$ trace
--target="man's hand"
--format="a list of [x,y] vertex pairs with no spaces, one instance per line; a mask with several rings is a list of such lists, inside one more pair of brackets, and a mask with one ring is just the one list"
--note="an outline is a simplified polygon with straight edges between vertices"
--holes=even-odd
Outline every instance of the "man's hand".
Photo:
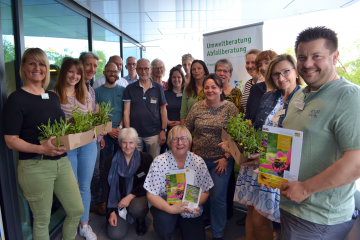
[[109,224],[114,227],[117,226],[117,216],[115,211],[113,211],[110,215],[109,219],[108,220]]
[[112,128],[112,131],[107,134],[111,137],[111,138],[116,139],[118,136],[120,129],[118,128]]
[[135,195],[131,194],[127,195],[126,197],[122,198],[120,202],[118,203],[118,207],[122,208],[127,207],[128,207],[130,203],[135,197]]
[[243,166],[254,167],[259,167],[260,153],[257,153],[253,154],[249,154],[251,155],[247,158],[250,160],[241,164],[242,168]]
[[166,141],[166,135],[165,131],[161,130],[159,136],[158,141],[160,146],[164,145]]
[[105,141],[103,137],[100,141],[100,150],[104,149],[105,145]]
[[228,161],[224,158],[222,158],[216,161],[214,161],[214,163],[218,163],[218,164],[214,171],[218,175],[222,176],[223,172],[226,176],[227,175],[227,171]]
[[303,182],[298,181],[295,181],[291,182],[285,183],[280,186],[280,193],[287,199],[291,201],[297,202],[301,202],[308,198],[310,195],[307,191]]

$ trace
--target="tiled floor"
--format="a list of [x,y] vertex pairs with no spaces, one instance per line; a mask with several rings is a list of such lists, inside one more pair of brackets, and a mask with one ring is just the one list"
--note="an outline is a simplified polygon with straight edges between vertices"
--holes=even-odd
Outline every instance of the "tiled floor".
[[[236,225],[236,221],[243,217],[244,213],[234,209],[234,215],[231,219],[227,221],[227,224],[225,229],[224,240],[245,240],[245,227],[240,225],[240,227]],[[135,224],[129,226],[128,233],[124,240],[157,240],[159,239],[154,231],[152,224],[152,216],[150,212],[146,218],[146,224],[148,227],[148,231],[146,235],[140,236],[136,235],[135,228]],[[90,219],[89,223],[90,225],[98,236],[98,240],[111,240],[107,235],[106,226],[106,220],[104,216],[100,216],[94,213],[90,213]],[[181,240],[180,232],[178,228],[174,232],[172,236],[172,240]],[[207,240],[211,240],[212,238],[210,229],[206,230]],[[81,237],[77,235],[75,240],[83,240],[86,239]],[[62,238],[59,236],[59,240]]]

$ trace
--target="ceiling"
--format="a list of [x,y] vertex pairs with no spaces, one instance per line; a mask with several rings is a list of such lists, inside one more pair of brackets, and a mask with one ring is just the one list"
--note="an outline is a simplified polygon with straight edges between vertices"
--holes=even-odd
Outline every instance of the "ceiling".
[[141,43],[173,37],[179,35],[207,32],[259,22],[272,19],[276,19],[313,12],[347,7],[360,0],[261,0],[173,0],[74,0],[78,3],[109,22],[116,27]]

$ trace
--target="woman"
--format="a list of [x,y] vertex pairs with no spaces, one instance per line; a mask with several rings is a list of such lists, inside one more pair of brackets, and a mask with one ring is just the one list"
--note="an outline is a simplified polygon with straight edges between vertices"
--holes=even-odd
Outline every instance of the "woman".
[[256,69],[255,60],[257,56],[261,51],[257,49],[252,49],[247,52],[245,56],[246,60],[246,64],[245,66],[248,73],[252,78],[250,79],[245,83],[241,99],[241,105],[244,110],[244,114],[246,111],[246,106],[250,92],[250,89],[252,85],[253,85],[263,78],[263,76],[256,71]]
[[41,146],[38,139],[40,132],[38,128],[42,124],[47,125],[49,120],[59,122],[61,118],[65,120],[65,115],[61,109],[59,97],[54,93],[46,90],[50,80],[50,68],[48,59],[44,51],[38,48],[29,48],[24,53],[21,61],[20,72],[20,76],[24,83],[22,87],[10,95],[4,106],[3,112],[5,140],[9,148],[19,152],[18,173],[18,180],[25,197],[29,203],[33,216],[33,238],[36,240],[45,240],[49,239],[48,227],[50,220],[53,196],[54,193],[60,201],[66,212],[66,217],[63,226],[63,239],[67,240],[74,239],[79,220],[84,211],[79,190],[76,180],[66,153],[65,148],[53,146],[51,142],[55,137],[51,137]]
[[151,74],[151,78],[156,82],[160,84],[163,88],[165,91],[166,89],[166,82],[162,81],[162,77],[166,76],[165,75],[166,70],[163,61],[157,58],[151,62],[152,71]]
[[[228,59],[221,59],[216,62],[215,67],[215,73],[221,78],[223,86],[223,91],[225,95],[225,100],[233,103],[237,107],[238,111],[244,113],[243,108],[240,103],[240,100],[242,96],[240,89],[232,87],[229,83],[232,76],[233,67],[231,63]],[[233,169],[231,173],[228,186],[227,197],[227,218],[230,219],[233,215],[233,202],[235,187],[235,166],[238,173],[240,167],[233,160]]]
[[[61,106],[61,108],[68,119],[72,117],[72,110],[77,107],[84,113],[86,113],[93,110],[92,102],[92,98],[86,88],[84,72],[82,63],[78,60],[72,58],[68,58],[62,63],[57,82],[53,90],[59,97]],[[78,182],[84,209],[84,213],[80,220],[80,227],[79,229],[80,235],[90,239],[96,239],[96,235],[88,224],[91,198],[90,187],[93,175],[97,154],[96,140],[81,147],[68,151],[67,154],[76,178]]]
[[204,159],[211,176],[214,182],[214,186],[210,191],[210,203],[206,212],[211,221],[212,234],[214,239],[222,239],[227,218],[226,197],[228,183],[233,166],[233,160],[228,153],[224,154],[221,148],[217,145],[222,142],[221,137],[221,131],[230,117],[238,115],[238,110],[234,104],[225,100],[225,96],[222,91],[223,87],[221,79],[215,74],[211,74],[205,78],[203,83],[205,100],[195,103],[186,119],[186,126],[191,133],[195,130],[194,140],[192,148],[193,152]]
[[[250,92],[246,107],[245,118],[246,119],[250,119],[253,124],[254,122],[257,114],[261,99],[263,95],[267,90],[266,88],[265,79],[263,78],[258,80],[256,84],[255,84],[250,88]],[[255,58],[256,71],[263,76],[265,75],[265,72],[271,60],[276,56],[277,56],[277,53],[271,50],[266,50],[268,51],[263,51],[257,55],[256,60]]]
[[182,57],[182,66],[185,72],[185,82],[184,87],[188,86],[189,82],[190,82],[191,74],[191,66],[192,62],[196,59],[193,58],[191,54],[184,54]]
[[[165,97],[168,104],[166,107],[167,111],[168,120],[167,133],[174,127],[180,124],[180,113],[182,98],[182,93],[184,86],[185,78],[180,68],[174,66],[170,71],[169,78],[167,82],[167,90],[164,91]],[[168,147],[165,143],[161,148],[160,153],[164,153]]]
[[[134,128],[125,128],[120,131],[118,139],[120,148],[115,155],[109,157],[105,160],[103,186],[103,193],[106,197],[107,207],[107,216],[108,222],[107,229],[109,237],[113,240],[122,239],[127,236],[128,224],[132,224],[135,219],[137,225],[136,230],[137,236],[145,235],[146,231],[145,218],[148,212],[148,202],[146,196],[146,191],[143,186],[147,174],[153,159],[150,154],[138,151],[136,147],[138,139],[138,134]],[[119,208],[127,208],[127,216],[125,220],[119,216]]]
[[[183,126],[179,125],[171,129],[168,136],[167,143],[170,148],[170,150],[154,159],[145,181],[144,187],[147,191],[147,196],[148,200],[151,205],[150,210],[154,218],[153,223],[154,229],[158,236],[163,240],[170,240],[176,225],[179,226],[183,240],[206,240],[203,218],[202,215],[202,206],[206,201],[209,195],[209,190],[214,185],[207,168],[202,158],[189,151],[192,141],[191,133]],[[199,207],[192,210],[185,208],[186,203],[180,203],[169,205],[166,200],[167,196],[166,185],[166,173],[173,170],[179,170],[181,169],[191,169],[195,172],[194,181],[194,185],[201,188],[202,192],[200,196]]]
[[183,93],[181,109],[180,114],[180,119],[181,125],[185,125],[185,120],[188,114],[192,107],[196,102],[201,101],[205,99],[203,89],[203,83],[204,79],[209,73],[205,63],[201,60],[194,60],[191,66],[191,73],[190,82],[188,86],[184,89]]
[[[246,220],[246,240],[272,239],[272,231],[270,221],[280,222],[280,214],[279,207],[280,193],[279,189],[268,189],[259,185],[258,180],[258,174],[253,173],[254,168],[254,164],[259,163],[254,161],[240,170],[234,200],[243,204],[247,204],[248,208],[248,212]],[[300,85],[305,84],[296,71],[296,63],[294,58],[288,54],[283,54],[277,56],[270,62],[265,74],[265,82],[268,90],[262,98],[254,126],[257,129],[262,128],[263,125],[269,126],[282,127],[282,122],[285,118],[288,105],[294,93],[300,89]],[[277,203],[273,209],[269,209],[265,206],[269,199]],[[247,189],[244,193],[243,189]]]

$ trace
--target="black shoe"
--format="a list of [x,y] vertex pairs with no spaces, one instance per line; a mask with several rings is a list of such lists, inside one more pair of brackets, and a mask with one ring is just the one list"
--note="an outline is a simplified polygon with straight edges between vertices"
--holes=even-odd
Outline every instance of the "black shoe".
[[136,229],[136,233],[138,236],[142,236],[146,234],[147,230],[145,222],[145,219],[144,221],[140,223],[137,218],[136,221],[136,225],[137,223]]
[[211,227],[211,223],[210,219],[205,219],[204,222],[205,229],[207,229]]

